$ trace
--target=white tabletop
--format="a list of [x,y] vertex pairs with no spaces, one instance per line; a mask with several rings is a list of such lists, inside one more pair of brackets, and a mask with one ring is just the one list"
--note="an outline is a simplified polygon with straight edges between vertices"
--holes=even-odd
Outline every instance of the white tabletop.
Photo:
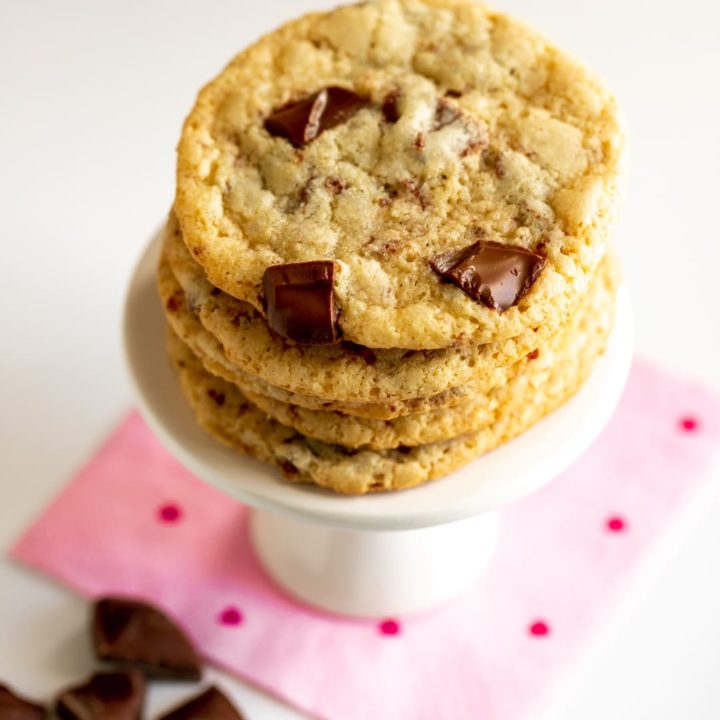
[[[161,0],[114,3],[83,0],[0,2],[0,239],[4,268],[0,294],[5,311],[0,358],[0,549],[7,546],[68,479],[131,403],[120,347],[120,313],[125,284],[142,244],[168,208],[173,192],[174,144],[197,88],[252,38],[302,10],[335,4],[335,0],[269,0],[265,2]],[[563,0],[507,0],[499,6],[522,16],[601,72],[622,98],[632,134],[633,178],[619,238],[635,303],[639,350],[720,386],[720,325],[715,311],[720,248],[716,216],[720,180],[719,5],[708,0],[592,3]],[[610,641],[571,704],[556,720],[714,719],[720,716],[720,635],[719,504],[715,504],[678,551],[640,608]],[[37,696],[49,696],[59,683],[74,681],[92,666],[83,629],[86,606],[71,593],[0,560],[0,677]],[[238,682],[223,678],[251,719],[282,720],[299,717]],[[165,705],[183,691],[173,685],[153,694],[151,710]]]

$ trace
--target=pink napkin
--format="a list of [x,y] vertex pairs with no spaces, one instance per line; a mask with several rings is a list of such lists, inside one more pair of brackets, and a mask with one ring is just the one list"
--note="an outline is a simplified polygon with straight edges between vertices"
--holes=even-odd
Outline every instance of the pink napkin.
[[264,575],[249,546],[246,530],[247,510],[188,474],[162,447],[134,412],[14,548],[14,557],[92,596],[115,592],[145,597],[162,606],[183,624],[208,659],[310,714],[332,720],[528,720],[536,717],[545,700],[562,684],[563,673],[576,666],[590,643],[601,634],[627,587],[685,507],[704,496],[718,478],[720,451],[720,398],[704,388],[638,360],[619,410],[599,440],[571,469],[544,490],[506,510],[502,515],[500,547],[487,575],[477,587],[441,609],[413,617],[389,618],[379,623],[338,619],[300,606],[276,589]]

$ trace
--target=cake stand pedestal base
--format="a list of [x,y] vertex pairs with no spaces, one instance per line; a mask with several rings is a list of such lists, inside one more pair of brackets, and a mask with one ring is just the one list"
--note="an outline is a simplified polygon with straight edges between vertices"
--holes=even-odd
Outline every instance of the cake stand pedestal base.
[[630,368],[633,348],[630,304],[627,291],[622,288],[618,295],[616,324],[605,355],[597,362],[588,381],[571,400],[522,435],[443,478],[410,490],[349,498],[312,486],[283,481],[276,469],[227,448],[201,429],[182,394],[164,349],[165,320],[155,286],[155,269],[160,249],[159,233],[149,244],[133,276],[126,301],[124,331],[128,364],[142,415],[168,449],[199,478],[228,494],[228,502],[239,501],[253,508],[250,533],[258,557],[270,576],[293,596],[310,605],[339,614],[367,617],[385,617],[431,608],[462,592],[480,577],[491,558],[497,533],[496,511],[523,498],[558,476],[586,450],[609,420],[621,396]]
[[464,591],[484,573],[496,546],[498,523],[496,512],[490,512],[447,524],[412,530],[386,531],[345,529],[294,520],[277,513],[255,510],[251,517],[251,540],[261,564],[276,583],[299,600],[332,613],[362,617],[384,617],[421,611],[441,604]]

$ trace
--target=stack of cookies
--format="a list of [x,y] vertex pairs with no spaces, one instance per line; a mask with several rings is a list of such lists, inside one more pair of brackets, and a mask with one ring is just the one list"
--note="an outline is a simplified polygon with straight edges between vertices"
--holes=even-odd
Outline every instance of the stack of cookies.
[[530,29],[471,0],[374,0],[292,21],[240,54],[202,91],[184,127],[178,150],[177,194],[167,227],[158,273],[159,287],[170,328],[168,347],[186,396],[203,428],[240,451],[276,465],[286,478],[352,494],[408,488],[448,473],[528,429],[568,399],[581,386],[604,349],[613,318],[618,273],[607,247],[618,198],[623,139],[615,100],[593,76]]

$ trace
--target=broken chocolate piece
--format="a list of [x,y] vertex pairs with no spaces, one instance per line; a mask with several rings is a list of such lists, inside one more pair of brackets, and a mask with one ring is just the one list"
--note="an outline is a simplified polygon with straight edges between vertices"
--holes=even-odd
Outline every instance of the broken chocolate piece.
[[45,708],[26,699],[18,695],[6,686],[0,684],[0,717],[3,720],[43,720],[46,716],[46,712]]
[[474,300],[479,301],[491,309],[502,312],[517,304],[529,290],[546,264],[546,260],[543,256],[519,247],[507,246],[494,242],[479,241],[463,249],[451,251],[438,256],[431,261],[431,267],[441,278],[458,286]]
[[84,683],[66,690],[58,697],[56,711],[60,720],[140,720],[145,694],[145,683],[141,673],[132,672],[97,673]]
[[368,100],[347,89],[336,87],[329,87],[298,101],[292,102],[273,112],[265,121],[265,128],[271,135],[285,138],[298,148],[314,140],[323,132],[345,122],[361,109],[369,105]]
[[162,715],[158,720],[243,720],[243,716],[217,687],[212,686],[205,691],[179,706]]
[[[184,680],[200,680],[202,664],[193,646],[181,629],[159,609],[145,603],[124,598],[107,597],[98,601],[95,606],[92,627],[94,646],[99,659],[138,669],[150,677]],[[213,399],[220,404],[219,397]]]
[[263,285],[268,323],[273,330],[283,337],[304,344],[332,344],[338,341],[336,322],[338,314],[334,304],[333,287],[335,266],[333,261],[311,261],[301,263],[271,266],[266,269],[263,279]]

